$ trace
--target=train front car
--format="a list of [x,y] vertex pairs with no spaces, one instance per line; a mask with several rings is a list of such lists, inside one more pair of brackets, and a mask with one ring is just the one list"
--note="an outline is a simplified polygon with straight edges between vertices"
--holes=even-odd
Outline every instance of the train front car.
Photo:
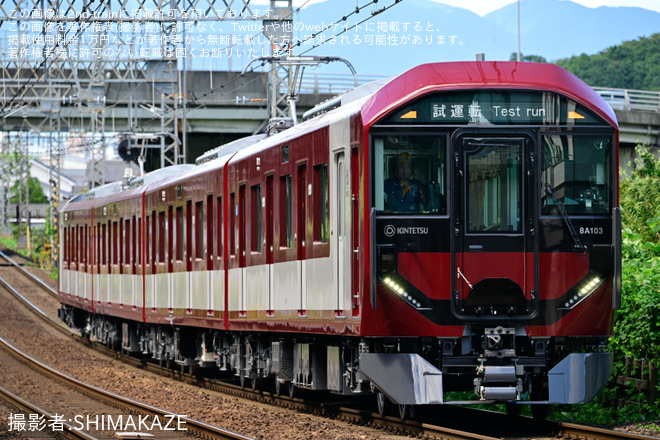
[[[617,191],[618,129],[613,111],[592,89],[568,72],[554,65],[505,62],[467,62],[422,65],[401,75],[374,94],[362,108],[369,180],[364,209],[369,213],[371,280],[364,281],[370,305],[363,308],[362,334],[369,336],[360,356],[360,370],[378,390],[381,411],[390,400],[403,408],[419,404],[507,402],[509,410],[518,411],[520,403],[532,404],[533,414],[543,417],[551,403],[585,403],[591,400],[611,375],[612,355],[602,350],[620,300],[620,220]],[[477,397],[469,400],[466,394],[448,392],[473,390]]]

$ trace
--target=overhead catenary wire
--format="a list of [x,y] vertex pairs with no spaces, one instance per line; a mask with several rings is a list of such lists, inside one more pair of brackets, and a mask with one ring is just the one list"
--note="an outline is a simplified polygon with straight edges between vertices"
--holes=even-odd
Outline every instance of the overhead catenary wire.
[[[369,6],[377,4],[379,0],[373,0],[362,6],[356,5],[354,10],[335,21],[331,24],[326,26],[321,30],[302,40],[300,40],[290,47],[285,47],[281,48],[280,53],[288,53],[297,47],[301,46],[307,41],[320,35],[330,29],[334,29],[339,24],[347,20],[352,16],[359,13]],[[303,55],[317,48],[348,31],[353,29],[385,11],[404,1],[402,0],[394,0],[392,3],[376,11],[373,11],[368,17],[352,26],[343,28],[342,31],[331,36],[331,38],[318,43],[301,53]],[[230,85],[234,82],[240,79],[244,75],[241,75],[230,80],[197,97],[193,96],[192,104],[194,105],[196,100],[205,98]],[[260,61],[260,63],[244,73],[252,73],[266,65],[268,61]],[[276,68],[272,67],[267,73],[271,72]],[[234,88],[229,93],[236,91],[238,88]],[[203,104],[196,107],[199,108],[203,107]],[[249,81],[251,82],[256,81],[256,79]],[[297,9],[298,12],[302,6]]]
[[[11,107],[14,102],[21,99],[28,87],[34,84],[30,82],[41,69],[49,69],[57,60],[57,56],[49,58],[45,57],[37,67],[32,69],[31,74],[7,103],[3,103],[0,109],[0,116],[4,117],[9,112],[13,110]],[[64,40],[63,48],[67,48],[80,34],[84,28],[82,24],[88,21],[82,21],[86,11],[90,10],[95,0],[90,0],[88,4],[83,7],[83,9],[75,21],[78,25],[75,35],[67,42],[65,37],[73,30],[73,26],[66,32],[62,40],[57,40],[55,45],[53,48],[53,54]],[[99,6],[103,4],[103,0],[99,0],[100,5]],[[48,63],[47,67],[43,67]]]

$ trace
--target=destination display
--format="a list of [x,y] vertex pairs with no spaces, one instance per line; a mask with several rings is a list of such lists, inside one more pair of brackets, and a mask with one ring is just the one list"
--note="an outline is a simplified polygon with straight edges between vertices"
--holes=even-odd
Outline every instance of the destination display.
[[495,90],[475,90],[458,92],[438,93],[430,95],[404,107],[385,119],[384,124],[424,124],[513,125],[604,125],[605,121],[583,106],[565,97],[551,92]]

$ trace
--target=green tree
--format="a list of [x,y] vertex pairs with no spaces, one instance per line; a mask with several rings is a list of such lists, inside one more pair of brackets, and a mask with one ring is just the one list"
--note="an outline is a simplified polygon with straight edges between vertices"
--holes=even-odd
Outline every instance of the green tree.
[[[537,55],[525,55],[521,54],[521,61],[526,62],[530,62],[547,63],[547,61],[544,57]],[[510,57],[510,61],[517,61],[517,52],[513,52]]]
[[[660,285],[660,191],[660,161],[651,154],[647,147],[638,145],[636,149],[637,157],[633,164],[631,173],[623,175],[620,185],[620,202],[622,214],[623,232],[622,254],[623,252],[622,303],[616,314],[615,328],[609,344],[610,349],[615,355],[615,368],[620,375],[623,371],[625,355],[637,359],[643,358],[660,366]],[[659,403],[652,410],[657,413]]]
[[[42,203],[48,203],[48,200],[44,193],[40,183],[38,179],[30,177],[29,180],[29,203],[39,204]],[[17,181],[12,185],[10,193],[11,195],[10,202],[15,204],[19,202],[18,191],[19,193],[21,182]]]
[[643,243],[658,243],[660,239],[660,229],[658,225],[660,221],[660,179],[660,160],[656,159],[646,145],[637,145],[636,150],[636,158],[630,166],[632,172],[628,173],[622,172],[620,186],[620,202],[622,214],[622,221],[624,228],[629,229],[631,234],[636,234]]
[[573,73],[592,86],[646,90],[660,90],[660,32],[648,37],[641,37],[636,40],[627,41],[618,46],[613,46],[593,55],[583,54],[559,60],[556,63]]

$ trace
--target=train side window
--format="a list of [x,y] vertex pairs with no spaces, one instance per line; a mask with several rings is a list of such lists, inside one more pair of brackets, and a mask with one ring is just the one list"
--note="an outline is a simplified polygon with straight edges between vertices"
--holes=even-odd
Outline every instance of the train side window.
[[95,246],[94,260],[93,260],[97,267],[100,266],[101,262],[101,227],[100,223],[96,223],[98,224],[94,226]]
[[151,245],[151,263],[154,268],[158,261],[157,256],[157,214],[155,210],[152,210],[151,221],[147,223],[148,230],[147,231],[147,237],[149,238]]
[[107,225],[103,222],[100,240],[100,249],[101,265],[107,265]]
[[[192,261],[193,257],[193,235],[194,225],[195,219],[193,211],[192,201],[188,200],[186,204],[185,223],[185,236],[184,240],[185,246],[184,260],[186,260],[188,264]],[[189,271],[193,268],[189,267]]]
[[117,232],[118,236],[116,238],[117,251],[118,255],[118,260],[116,264],[123,265],[125,260],[126,240],[125,234],[124,221],[121,217],[117,226],[118,230]]
[[153,264],[155,259],[154,245],[155,241],[154,233],[152,227],[152,221],[156,218],[148,214],[144,220],[144,228],[143,232],[144,236],[144,258],[142,262],[145,266],[150,263]]
[[175,257],[174,251],[175,241],[175,215],[174,208],[171,204],[168,207],[166,223],[165,229],[166,227],[167,253],[165,259],[168,266],[168,271],[172,271],[172,265],[174,261]]
[[328,240],[329,211],[328,206],[329,201],[328,170],[328,165],[325,163],[314,167],[314,226],[314,242],[326,243]]
[[261,189],[261,185],[256,185],[251,188],[251,251],[259,253],[262,251],[262,212]]
[[76,262],[75,255],[76,237],[76,227],[72,225],[70,232],[70,259],[71,263],[75,263]]
[[69,229],[68,227],[64,227],[63,229],[62,227],[64,241],[63,242],[63,261],[67,263],[69,262],[69,248],[70,242],[69,233]]
[[127,265],[131,264],[132,260],[131,255],[132,241],[135,237],[132,236],[131,231],[131,220],[126,218],[124,225],[124,229],[123,233],[124,237],[123,241],[124,245],[124,257],[123,264]]
[[109,267],[112,263],[112,221],[108,219],[107,226],[106,245],[107,259],[107,263]]
[[84,229],[83,225],[78,227],[79,234],[79,238],[78,257],[78,261],[79,265],[83,263],[84,259]]
[[119,228],[118,222],[112,222],[112,264],[117,265],[119,261],[118,248],[119,236],[118,238]]
[[292,192],[292,183],[291,174],[280,178],[280,247],[290,248],[292,244]]
[[77,263],[79,262],[79,254],[80,238],[79,234],[80,230],[80,228],[77,224],[74,228],[74,262]]
[[207,263],[209,264],[208,269],[212,269],[212,260],[214,253],[214,225],[213,216],[214,210],[213,201],[213,195],[207,195],[206,220],[206,236],[204,246],[207,252]]
[[231,256],[235,255],[236,250],[235,246],[236,226],[236,217],[238,214],[238,207],[235,201],[235,195],[233,192],[230,196],[230,207],[229,205],[230,210],[229,214],[230,220],[229,239],[230,243],[229,250]]
[[67,240],[67,251],[69,264],[73,262],[73,248],[74,242],[73,244],[74,239],[73,234],[73,228],[71,225],[68,229]]
[[84,231],[84,226],[79,226],[78,229],[79,234],[78,247],[78,261],[79,267],[84,261],[84,238],[85,240]]
[[136,219],[134,216],[134,230],[137,237],[136,243],[136,247],[134,249],[134,257],[133,259],[135,263],[139,265],[142,264],[142,250],[143,246],[142,241],[142,218],[138,218],[136,223]]
[[217,223],[217,257],[222,259],[223,253],[223,208],[222,197],[217,197],[217,202],[216,206],[217,212],[216,211]]
[[389,213],[426,214],[446,215],[447,211],[446,189],[447,171],[447,135],[400,134],[394,135],[375,135],[372,139],[374,163],[373,188],[374,188],[373,201],[376,210]]
[[107,233],[105,237],[106,241],[107,263],[108,266],[111,266],[112,262],[112,221],[108,220],[107,225]]
[[84,264],[85,240],[85,232],[84,234],[85,229],[84,226],[80,226],[79,229],[79,254],[78,258],[79,262],[79,265]]
[[574,135],[543,135],[542,140],[543,153],[542,164],[542,215],[558,215],[557,204],[563,205],[567,213],[573,215],[582,215],[605,214],[609,213],[611,208],[612,168],[612,137],[607,135]]
[[174,259],[177,261],[184,261],[184,217],[183,206],[176,207],[176,216],[174,228],[174,233],[175,239],[173,245],[174,247],[173,252],[175,256]]
[[158,256],[157,260],[160,264],[165,263],[165,230],[166,224],[165,211],[158,212]]
[[203,259],[203,253],[205,248],[203,231],[205,230],[205,220],[203,207],[203,203],[204,202],[200,201],[195,203],[195,259]]
[[68,233],[66,237],[65,238],[65,246],[67,250],[68,258],[69,263],[73,263],[73,226],[69,226],[68,229]]
[[82,263],[86,264],[88,260],[88,254],[89,238],[89,234],[88,225],[84,225],[83,232],[83,258]]
[[78,226],[76,225],[73,230],[74,239],[73,242],[73,262],[77,264],[77,257],[78,237]]
[[246,185],[242,184],[239,188],[239,205],[237,209],[238,225],[238,249],[239,259],[241,267],[245,267],[246,245],[246,235],[247,227],[246,222],[248,221],[246,215]]

